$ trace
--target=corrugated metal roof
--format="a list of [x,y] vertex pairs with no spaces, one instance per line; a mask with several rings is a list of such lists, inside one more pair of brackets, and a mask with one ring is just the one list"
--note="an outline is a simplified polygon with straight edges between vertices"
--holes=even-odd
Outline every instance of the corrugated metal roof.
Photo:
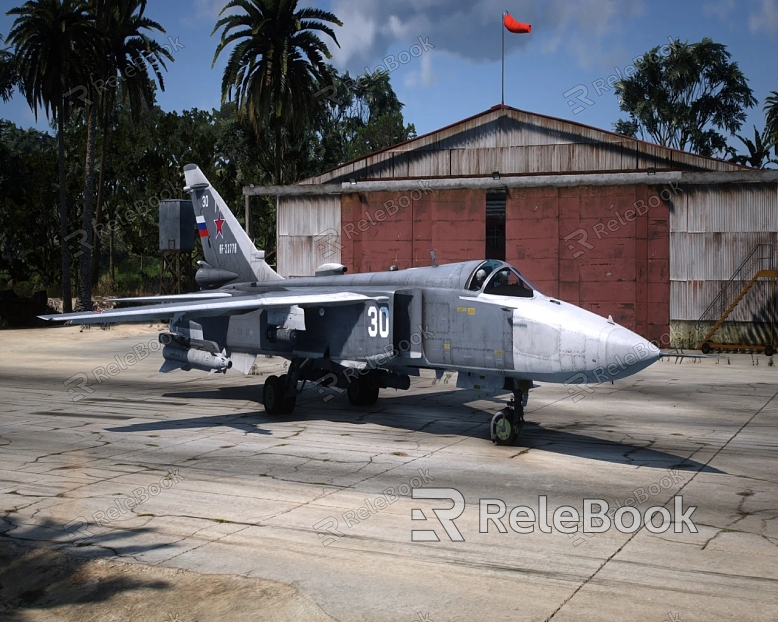
[[506,175],[539,172],[567,172],[601,170],[638,170],[646,168],[696,170],[743,170],[738,165],[647,143],[608,131],[565,120],[503,106],[497,107],[436,131],[364,156],[323,174],[299,183],[332,183],[354,177],[360,179],[385,179],[390,178],[488,174],[496,170]]

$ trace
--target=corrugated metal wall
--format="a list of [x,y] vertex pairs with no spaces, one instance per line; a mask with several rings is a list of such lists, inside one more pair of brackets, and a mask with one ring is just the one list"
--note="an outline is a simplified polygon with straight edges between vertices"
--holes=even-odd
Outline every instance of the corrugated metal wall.
[[[759,244],[772,244],[774,251],[778,250],[778,190],[775,184],[744,184],[688,187],[681,196],[674,199],[674,208],[670,216],[670,237],[671,321],[696,321],[715,298],[749,253]],[[753,289],[730,317],[732,321],[753,322],[766,303],[770,294],[765,282]]]
[[277,228],[277,237],[278,273],[285,277],[312,276],[318,266],[327,263],[341,263],[341,198],[338,194],[322,196],[282,197],[279,201]]

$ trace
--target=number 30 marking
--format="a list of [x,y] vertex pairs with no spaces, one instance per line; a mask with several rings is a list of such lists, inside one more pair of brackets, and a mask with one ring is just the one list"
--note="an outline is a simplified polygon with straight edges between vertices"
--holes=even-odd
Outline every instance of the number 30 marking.
[[368,316],[370,319],[370,323],[368,327],[368,333],[370,337],[375,337],[379,335],[383,338],[387,338],[389,335],[389,311],[387,307],[379,307],[371,306],[368,311]]

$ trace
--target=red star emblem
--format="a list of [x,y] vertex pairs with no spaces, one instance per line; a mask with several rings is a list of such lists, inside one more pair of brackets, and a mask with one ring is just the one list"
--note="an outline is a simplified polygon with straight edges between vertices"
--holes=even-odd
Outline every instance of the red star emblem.
[[222,217],[220,210],[217,217],[214,222],[216,226],[216,237],[220,236],[224,238],[222,229],[225,221]]

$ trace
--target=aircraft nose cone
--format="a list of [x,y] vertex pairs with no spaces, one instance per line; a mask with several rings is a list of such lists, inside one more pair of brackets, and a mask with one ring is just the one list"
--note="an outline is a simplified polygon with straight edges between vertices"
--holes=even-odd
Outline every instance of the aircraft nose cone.
[[625,377],[641,371],[660,358],[660,350],[651,343],[635,333],[618,325],[614,330],[609,333],[606,343],[606,356],[608,363],[608,373],[614,377]]

